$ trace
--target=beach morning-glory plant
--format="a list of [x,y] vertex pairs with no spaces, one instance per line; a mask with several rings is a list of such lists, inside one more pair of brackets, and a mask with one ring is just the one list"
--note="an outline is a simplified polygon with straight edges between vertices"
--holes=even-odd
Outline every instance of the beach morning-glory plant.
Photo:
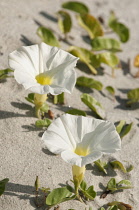
[[79,184],[80,185],[84,178],[85,169],[85,165],[93,162],[99,159],[104,154],[110,154],[115,152],[121,149],[121,140],[119,136],[113,123],[106,121],[81,116],[77,116],[65,114],[58,118],[54,121],[52,123],[44,133],[42,137],[45,146],[53,153],[57,154],[61,154],[61,158],[72,165],[72,169],[73,179],[76,191],[76,195],[78,193]]
[[9,58],[9,65],[14,71],[14,77],[18,83],[23,85],[25,89],[29,90],[34,93],[35,93],[34,97],[34,101],[36,110],[36,114],[39,118],[40,112],[39,114],[40,109],[46,101],[48,93],[55,95],[61,94],[63,92],[71,93],[75,85],[76,79],[76,73],[74,68],[78,59],[78,58],[65,51],[58,48],[50,46],[44,43],[40,43],[42,44],[38,44],[30,46],[24,46],[10,53]]

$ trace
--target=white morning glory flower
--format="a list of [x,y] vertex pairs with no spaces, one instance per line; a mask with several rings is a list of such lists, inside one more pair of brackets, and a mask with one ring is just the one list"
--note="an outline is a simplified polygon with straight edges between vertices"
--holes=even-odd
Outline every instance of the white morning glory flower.
[[76,74],[74,68],[78,59],[78,58],[59,48],[50,46],[44,43],[42,43],[38,45],[38,44],[26,47],[24,46],[19,49],[12,52],[9,56],[9,66],[14,70],[14,76],[18,83],[23,85],[27,89],[34,93],[41,94],[46,94],[51,93],[52,95],[56,95],[65,92],[71,93],[71,92],[75,85],[76,79]]
[[113,153],[121,149],[121,141],[113,123],[106,121],[81,116],[77,116],[65,114],[55,120],[52,123],[44,133],[42,139],[46,147],[53,153],[57,154],[61,154],[61,157],[67,162],[71,164],[79,167],[83,167],[87,164],[91,163],[99,159],[103,154],[107,154]]

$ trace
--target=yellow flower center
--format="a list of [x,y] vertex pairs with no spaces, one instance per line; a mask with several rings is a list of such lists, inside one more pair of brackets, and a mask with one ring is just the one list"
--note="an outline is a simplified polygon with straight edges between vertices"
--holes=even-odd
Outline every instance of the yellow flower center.
[[87,156],[89,154],[89,150],[86,148],[80,147],[78,145],[74,151],[74,153],[76,153],[78,155],[83,156]]
[[35,78],[39,84],[44,85],[51,85],[52,83],[52,78],[51,77],[46,75],[46,73],[41,73],[39,74],[35,77]]

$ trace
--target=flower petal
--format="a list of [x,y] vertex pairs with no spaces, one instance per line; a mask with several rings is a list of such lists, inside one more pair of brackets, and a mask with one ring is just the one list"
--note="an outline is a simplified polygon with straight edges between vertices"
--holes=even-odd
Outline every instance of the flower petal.
[[104,153],[113,153],[121,148],[121,141],[119,136],[116,131],[115,127],[111,122],[89,118],[81,116],[76,116],[65,114],[59,118],[54,121],[48,128],[43,135],[42,139],[43,139],[44,143],[50,151],[58,154],[61,153],[61,157],[67,162],[80,167],[99,159]]
[[[9,54],[9,67],[15,70],[14,74],[16,79],[18,83],[23,85],[26,89],[28,89],[33,92],[40,94],[46,94],[50,93],[54,95],[61,94],[59,93],[66,92],[71,93],[72,90],[75,85],[76,78],[76,74],[74,68],[76,64],[78,58],[70,54],[65,51],[58,48],[47,45],[44,43],[39,44],[41,45],[34,45],[25,47],[21,47],[21,48]],[[53,77],[53,81],[51,85],[42,85],[37,82],[36,77],[38,74],[46,72],[52,77]]]
[[58,154],[67,149],[72,151],[76,147],[76,143],[74,138],[73,138],[72,134],[65,125],[61,119],[62,118],[57,118],[48,128],[46,132],[45,131],[42,137],[43,142],[44,140],[44,145],[52,152],[56,154]]
[[85,166],[87,164],[92,163],[100,158],[101,158],[101,157],[103,153],[102,153],[99,151],[95,151],[89,155],[88,155],[84,157],[85,156],[80,156],[76,154],[72,151],[68,150],[64,150],[66,151],[61,152],[61,156],[63,159],[65,161],[73,165],[76,165],[80,167]]
[[78,58],[63,50],[59,49],[60,48],[50,46],[44,43],[41,43],[39,46],[40,50],[42,54],[43,60],[44,65],[46,65],[46,69],[48,70],[52,70],[56,68],[62,64],[69,62],[71,62],[71,63],[78,60]]
[[30,75],[34,77],[35,75],[39,74],[39,58],[38,53],[39,55],[39,50],[38,45],[31,45],[33,46],[23,47],[22,47],[17,50],[16,50],[9,54],[9,66],[14,70],[19,71],[23,71]]
[[100,151],[104,153],[111,153],[116,152],[116,151],[121,149],[121,140],[117,132],[113,123],[106,121],[101,121],[103,122],[99,124],[93,132],[89,133],[84,136],[83,143],[81,144],[86,144],[83,146],[89,147],[90,152],[96,150]]

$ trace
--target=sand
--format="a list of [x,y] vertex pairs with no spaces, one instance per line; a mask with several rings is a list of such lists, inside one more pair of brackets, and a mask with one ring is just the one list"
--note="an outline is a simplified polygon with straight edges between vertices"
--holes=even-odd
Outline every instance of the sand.
[[[103,104],[105,109],[106,119],[114,123],[124,119],[128,123],[134,122],[133,127],[129,134],[122,139],[122,150],[110,156],[103,156],[106,160],[114,158],[123,162],[127,161],[134,166],[134,170],[127,174],[117,171],[110,170],[105,176],[100,172],[91,164],[87,166],[85,179],[89,185],[93,185],[98,194],[94,201],[89,203],[95,210],[111,201],[116,200],[127,203],[133,206],[133,209],[139,209],[138,197],[139,193],[138,182],[139,166],[139,143],[138,139],[139,133],[139,105],[135,104],[130,108],[126,108],[127,94],[128,90],[139,87],[139,79],[132,76],[137,72],[133,65],[134,56],[139,53],[139,38],[138,34],[139,22],[139,15],[138,11],[139,5],[139,1],[133,0],[134,1],[125,0],[121,1],[99,0],[87,0],[86,3],[90,8],[91,12],[95,17],[102,16],[107,23],[110,10],[114,10],[118,18],[130,28],[131,33],[131,37],[128,43],[122,45],[123,52],[118,54],[123,64],[123,70],[115,70],[115,78],[111,78],[111,70],[105,65],[104,75],[93,76],[88,69],[82,66],[83,71],[76,68],[78,77],[82,75],[92,77],[102,82],[104,86],[111,85],[116,89],[116,101],[111,100],[107,93],[103,90],[104,95],[95,90],[89,90],[85,88],[75,88],[72,94],[66,94],[66,104],[62,106],[50,104],[51,109],[54,113],[56,118],[60,114],[69,109],[69,107],[78,108],[87,111],[88,115],[91,116],[89,109],[81,102],[80,97],[82,91],[90,94]],[[1,121],[0,126],[0,144],[0,156],[1,160],[0,171],[0,179],[9,178],[5,193],[0,197],[0,210],[30,210],[37,209],[34,202],[34,183],[37,174],[40,179],[41,186],[53,189],[59,187],[67,181],[71,179],[71,166],[62,160],[60,156],[53,155],[42,147],[41,136],[45,129],[38,129],[34,127],[35,119],[32,105],[27,102],[25,98],[29,92],[24,89],[21,85],[18,85],[14,78],[10,78],[0,83],[0,117]],[[40,38],[35,34],[39,24],[51,28],[58,38],[60,34],[56,21],[55,13],[58,11],[63,0],[32,0],[0,0],[0,69],[8,68],[8,54],[21,46],[41,42]],[[124,179],[129,179],[133,185],[132,189],[110,195],[104,199],[100,199],[99,196],[102,191],[111,177],[115,177],[117,181]],[[73,27],[70,34],[75,40],[70,40],[71,44],[89,48],[89,45],[81,37],[86,36],[86,32],[78,26],[73,16]],[[60,210],[67,210],[71,208],[77,210],[84,210],[86,206],[78,201],[70,201],[60,205]],[[67,49],[68,45],[65,43],[61,43],[61,49]],[[130,57],[130,70],[127,64]],[[117,37],[114,35],[109,33],[109,36]]]

